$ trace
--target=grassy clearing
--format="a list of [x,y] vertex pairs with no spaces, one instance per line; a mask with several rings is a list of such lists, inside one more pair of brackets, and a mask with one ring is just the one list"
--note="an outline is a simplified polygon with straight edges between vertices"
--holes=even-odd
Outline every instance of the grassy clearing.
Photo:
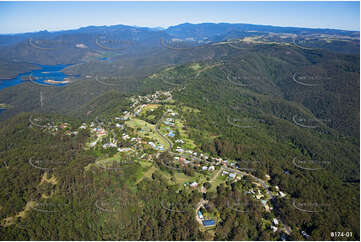
[[183,130],[184,125],[180,120],[176,120],[175,122],[175,126],[176,126],[180,133],[181,137],[185,143],[184,146],[186,149],[190,149],[193,150],[197,147],[193,140],[191,140],[185,130]]
[[149,110],[154,109],[154,110],[158,108],[160,105],[161,104],[147,104],[140,113],[141,114],[142,114],[148,111]]
[[194,70],[195,71],[199,70],[200,68],[201,70],[201,65],[199,63],[195,63],[191,65],[190,64],[190,68]]
[[147,137],[154,140],[162,145],[163,145],[164,149],[168,149],[169,145],[168,144],[160,135],[155,132],[155,125],[153,125],[149,123],[139,119],[137,119],[135,118],[125,122],[126,125],[136,130],[138,128],[143,128],[146,130],[140,132],[136,131],[138,135],[144,138],[145,137]]
[[96,163],[106,165],[104,164],[116,162],[123,159],[122,155],[121,153],[117,153],[113,156],[108,158],[102,159],[97,160]]
[[151,179],[152,178],[152,174],[158,169],[154,166],[150,167],[144,174],[143,172],[143,176],[142,179],[141,178],[137,183],[141,181],[142,180],[143,180],[143,178],[147,178]]
[[182,112],[194,112],[198,113],[201,111],[199,109],[193,108],[187,106],[183,106],[182,108]]
[[184,173],[178,172],[174,174],[175,180],[176,178],[176,183],[180,185],[182,185],[186,182],[192,182],[196,181],[197,177],[193,177],[185,175]]
[[216,192],[217,185],[218,187],[221,184],[226,182],[226,178],[220,174],[216,179],[212,182],[211,187],[209,190],[209,192]]

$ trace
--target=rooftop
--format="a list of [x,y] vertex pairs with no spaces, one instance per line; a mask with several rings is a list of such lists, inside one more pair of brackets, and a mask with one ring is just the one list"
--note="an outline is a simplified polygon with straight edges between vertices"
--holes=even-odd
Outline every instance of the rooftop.
[[211,226],[215,225],[215,221],[213,220],[203,220],[202,222],[205,227]]

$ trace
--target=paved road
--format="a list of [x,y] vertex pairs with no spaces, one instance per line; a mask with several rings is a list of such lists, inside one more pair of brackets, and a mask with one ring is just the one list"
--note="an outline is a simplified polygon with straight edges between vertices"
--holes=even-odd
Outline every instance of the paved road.
[[296,78],[296,73],[294,73],[292,77],[293,81],[299,84],[304,86],[308,86],[312,87],[314,86],[318,86],[321,84],[310,84],[301,82],[297,80],[296,80],[295,76]]

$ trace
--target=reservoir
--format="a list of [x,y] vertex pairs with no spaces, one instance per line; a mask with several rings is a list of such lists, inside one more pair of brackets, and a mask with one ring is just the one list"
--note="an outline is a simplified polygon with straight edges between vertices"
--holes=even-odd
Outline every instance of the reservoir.
[[10,79],[6,79],[0,80],[0,90],[9,87],[17,85],[22,83],[31,81],[35,84],[46,86],[65,86],[68,82],[68,75],[62,72],[62,70],[71,64],[64,65],[58,64],[60,65],[38,65],[41,69],[19,74],[16,78]]

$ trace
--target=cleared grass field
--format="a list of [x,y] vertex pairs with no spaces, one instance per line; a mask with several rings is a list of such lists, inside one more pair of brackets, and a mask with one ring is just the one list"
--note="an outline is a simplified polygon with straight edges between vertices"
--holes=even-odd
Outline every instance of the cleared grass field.
[[154,109],[154,110],[158,108],[160,105],[161,104],[147,104],[143,109],[140,114],[142,114],[149,110]]
[[[169,145],[168,144],[160,135],[155,132],[155,125],[153,125],[144,121],[139,119],[134,118],[130,120],[125,122],[126,125],[136,130],[138,128],[142,128],[146,131],[137,131],[137,134],[142,137],[148,137],[148,138],[156,140],[158,143],[162,144],[165,150],[168,149]],[[150,132],[148,131],[151,130]]]
[[183,129],[184,125],[180,120],[176,120],[175,123],[176,128],[179,130],[181,137],[181,139],[185,142],[184,146],[186,149],[190,149],[194,150],[197,146],[195,144],[193,140],[189,139],[188,135]]
[[114,162],[125,161],[126,159],[125,155],[121,153],[116,153],[114,156],[107,158],[97,160],[96,163],[99,164],[105,165],[110,164]]
[[188,176],[183,173],[178,172],[174,174],[175,180],[176,178],[176,183],[180,185],[182,185],[186,182],[192,182],[196,181],[197,177],[196,176],[192,177]]
[[226,178],[220,174],[216,179],[212,182],[211,187],[209,190],[209,192],[216,192],[217,190],[216,191],[217,186],[219,186],[221,184],[226,182]]

